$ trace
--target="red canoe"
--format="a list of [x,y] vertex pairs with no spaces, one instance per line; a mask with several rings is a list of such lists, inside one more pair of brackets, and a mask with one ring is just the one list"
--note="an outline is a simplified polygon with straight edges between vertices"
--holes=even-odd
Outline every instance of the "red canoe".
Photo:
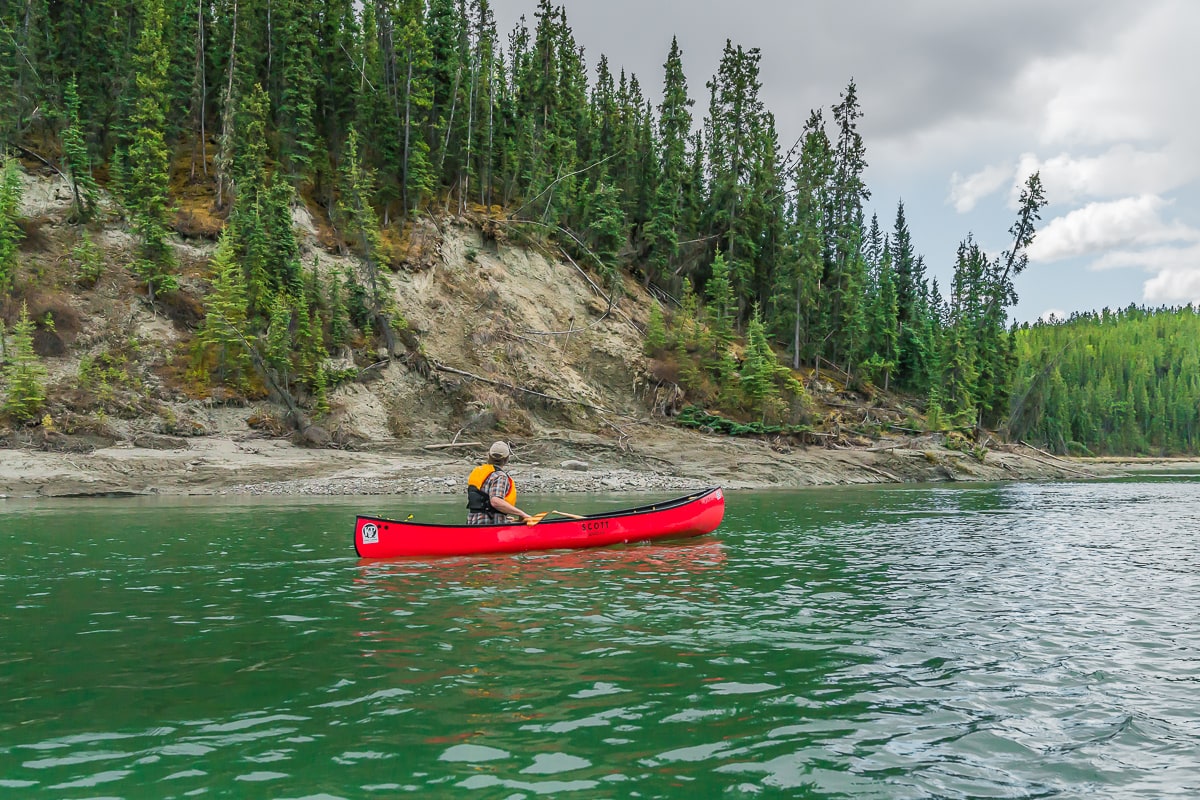
[[606,546],[618,543],[655,539],[697,536],[716,530],[724,516],[724,496],[721,488],[712,488],[694,494],[650,505],[568,519],[547,518],[535,525],[520,523],[497,525],[450,525],[409,522],[362,516],[356,518],[355,547],[359,556],[366,558],[389,558],[405,556],[447,556]]

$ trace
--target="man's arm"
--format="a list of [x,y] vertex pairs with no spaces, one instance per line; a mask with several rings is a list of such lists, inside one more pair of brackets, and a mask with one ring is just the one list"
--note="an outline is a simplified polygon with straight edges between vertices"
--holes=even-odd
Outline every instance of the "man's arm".
[[515,516],[523,520],[528,519],[530,515],[508,502],[504,497],[511,486],[511,479],[505,473],[497,472],[488,478],[492,483],[488,488],[490,506],[496,511],[509,515]]
[[507,515],[516,516],[523,520],[528,519],[532,516],[521,510],[503,498],[498,496],[491,496],[490,501],[492,508]]

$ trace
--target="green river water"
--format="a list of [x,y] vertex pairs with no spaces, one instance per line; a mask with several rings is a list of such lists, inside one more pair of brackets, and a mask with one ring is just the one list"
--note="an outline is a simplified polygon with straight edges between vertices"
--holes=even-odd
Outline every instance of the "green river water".
[[[752,798],[1197,798],[1200,789],[1200,479],[1176,476],[1102,482],[816,490],[728,494],[726,521],[715,534],[680,543],[434,561],[359,561],[351,544],[355,512],[459,522],[459,498],[255,499],[0,501],[0,798]],[[522,507],[586,512],[650,502],[658,496],[599,495],[522,499]]]

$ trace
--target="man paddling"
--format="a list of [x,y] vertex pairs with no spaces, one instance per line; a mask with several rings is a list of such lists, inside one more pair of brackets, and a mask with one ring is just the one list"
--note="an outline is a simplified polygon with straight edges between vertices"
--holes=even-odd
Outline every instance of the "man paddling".
[[491,444],[488,455],[488,462],[474,469],[468,479],[468,524],[506,524],[510,515],[527,521],[531,516],[515,506],[516,488],[511,478],[503,469],[511,454],[510,448],[503,440]]

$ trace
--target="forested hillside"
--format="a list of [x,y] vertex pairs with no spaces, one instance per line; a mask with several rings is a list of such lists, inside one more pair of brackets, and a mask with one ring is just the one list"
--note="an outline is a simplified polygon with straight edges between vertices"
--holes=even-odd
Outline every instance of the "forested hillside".
[[1121,311],[1076,315],[1066,322],[1036,325],[1020,330],[1016,335],[1020,370],[1017,385],[1022,388],[1013,399],[1012,435],[1042,442],[1060,452],[1078,454],[1135,454],[1156,455],[1195,454],[1200,448],[1200,317],[1193,308],[1151,310],[1132,306]]
[[[917,400],[929,428],[997,426],[1008,420],[1019,351],[1007,317],[1045,199],[1037,174],[1025,183],[1007,251],[989,256],[967,234],[959,248],[950,287],[929,279],[900,204],[891,219],[867,218],[866,145],[857,128],[864,113],[852,80],[838,98],[818,98],[798,140],[783,143],[760,96],[759,50],[727,42],[715,76],[685,77],[679,46],[671,44],[660,76],[633,76],[599,56],[587,61],[562,9],[542,0],[533,21],[499,32],[487,0],[8,0],[0,6],[0,138],[8,155],[0,197],[0,282],[10,337],[5,412],[36,424],[45,404],[36,341],[57,322],[53,313],[30,314],[24,301],[46,285],[46,272],[21,256],[37,226],[19,218],[19,167],[59,172],[70,184],[75,242],[66,261],[74,285],[86,287],[100,271],[94,241],[102,218],[124,217],[136,245],[123,264],[149,304],[187,325],[195,340],[176,376],[188,385],[270,396],[287,406],[294,421],[323,413],[328,390],[353,375],[329,362],[348,347],[365,364],[377,353],[420,360],[420,345],[390,284],[399,272],[416,268],[416,232],[422,220],[470,216],[489,237],[532,244],[555,242],[614,298],[631,277],[660,300],[646,324],[646,351],[658,380],[676,385],[689,401],[748,423],[796,426],[808,418],[801,366],[831,375],[848,388],[900,390]],[[293,225],[297,207],[312,215],[325,248],[354,258],[354,267],[330,272],[302,262]],[[177,256],[176,237],[217,241],[200,272],[201,292],[179,282],[196,270]],[[102,208],[101,189],[118,200],[115,209]]]

